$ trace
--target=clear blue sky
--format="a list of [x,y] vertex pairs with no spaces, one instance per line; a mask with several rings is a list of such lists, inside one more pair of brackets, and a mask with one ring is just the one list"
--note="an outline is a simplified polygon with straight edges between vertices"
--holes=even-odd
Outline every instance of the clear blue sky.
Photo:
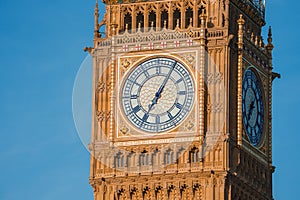
[[[83,52],[83,47],[92,45],[94,0],[55,0],[51,1],[31,0],[0,0],[0,42],[1,62],[0,85],[1,95],[0,102],[1,120],[0,133],[2,137],[0,141],[0,200],[16,200],[20,199],[39,200],[61,200],[70,199],[75,200],[92,199],[92,190],[88,183],[89,169],[89,154],[81,143],[75,128],[72,115],[72,96],[73,84],[80,65],[87,54]],[[300,135],[298,129],[300,122],[300,93],[299,80],[300,66],[298,49],[300,30],[300,2],[295,0],[268,0],[267,5],[267,25],[273,25],[274,43],[274,61],[275,71],[282,73],[282,79],[274,81],[274,112],[273,116],[274,128],[273,134],[274,164],[277,168],[274,177],[274,193],[275,199],[298,199],[298,184],[295,180],[300,178],[298,171],[300,163],[299,147]]]

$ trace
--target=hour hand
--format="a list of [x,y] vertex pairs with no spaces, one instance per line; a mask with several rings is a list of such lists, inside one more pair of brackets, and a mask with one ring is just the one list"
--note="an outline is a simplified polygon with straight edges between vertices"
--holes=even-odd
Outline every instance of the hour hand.
[[249,106],[249,108],[250,106],[248,115],[248,119],[249,121],[252,115],[254,107],[255,108],[254,104],[254,100],[252,101],[251,102]]
[[150,111],[155,104],[157,103],[158,99],[159,98],[155,96],[154,99],[153,99],[151,104],[149,104],[148,108],[148,112],[150,112]]
[[148,109],[149,109],[148,112],[150,112],[150,111],[155,104],[157,104],[158,100],[160,97],[161,91],[160,93],[159,91],[155,93],[155,96],[152,100],[151,104],[149,104]]

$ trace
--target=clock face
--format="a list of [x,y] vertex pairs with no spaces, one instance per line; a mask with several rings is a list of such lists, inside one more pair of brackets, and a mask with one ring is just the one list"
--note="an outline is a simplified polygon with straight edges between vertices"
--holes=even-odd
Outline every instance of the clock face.
[[176,127],[179,124],[185,119],[191,110],[194,100],[194,84],[193,79],[190,73],[181,63],[169,58],[165,58],[154,58],[143,62],[129,72],[122,85],[121,94],[121,104],[123,112],[131,123],[137,128],[146,132],[157,133],[166,131]]
[[245,130],[252,145],[257,146],[260,142],[262,136],[264,125],[264,108],[263,104],[262,93],[259,80],[254,72],[250,69],[247,69],[244,75],[243,82],[242,96],[243,100],[242,104],[243,120]]

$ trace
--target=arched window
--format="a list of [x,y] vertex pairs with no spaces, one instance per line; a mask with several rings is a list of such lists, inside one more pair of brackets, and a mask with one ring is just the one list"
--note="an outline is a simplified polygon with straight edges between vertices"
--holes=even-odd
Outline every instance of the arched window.
[[222,14],[222,27],[226,26],[225,25],[225,16],[226,15]]
[[126,13],[128,14],[125,14],[124,21],[124,32],[126,29],[130,32],[131,32],[132,26],[132,17],[130,13]]
[[130,167],[134,167],[135,165],[135,153],[134,152],[130,152],[128,156],[127,157],[127,166]]
[[181,26],[181,20],[180,22],[181,17],[181,13],[179,9],[177,7],[173,14],[173,28],[174,30],[177,25],[177,23],[180,28]]
[[156,166],[160,164],[159,160],[160,160],[159,152],[157,148],[152,155],[152,162],[153,166]]
[[149,18],[148,26],[149,28],[152,27],[155,29],[156,25],[156,13],[153,11],[152,10],[149,14],[148,20]]
[[174,152],[170,149],[166,151],[164,157],[164,162],[166,165],[169,164],[173,164],[174,162]]
[[139,12],[136,17],[136,26],[138,29],[139,27],[142,32],[144,28],[144,14],[141,12]]
[[168,28],[168,17],[169,15],[167,10],[164,10],[161,14],[161,28],[165,28],[164,27]]
[[190,26],[191,25],[192,27],[193,23],[192,25],[193,21],[193,9],[189,7],[186,9],[185,18],[186,16],[185,20],[185,24],[186,28]]
[[140,165],[143,166],[149,165],[149,154],[145,151],[143,151],[140,156]]
[[178,164],[183,164],[185,162],[184,153],[185,155],[185,150],[182,146],[180,149],[179,148],[176,155],[176,159],[178,160],[176,160]]
[[194,147],[190,152],[190,162],[193,163],[200,162],[200,153],[198,148]]
[[120,168],[124,167],[124,155],[120,152],[116,154],[115,159],[115,164],[116,168]]

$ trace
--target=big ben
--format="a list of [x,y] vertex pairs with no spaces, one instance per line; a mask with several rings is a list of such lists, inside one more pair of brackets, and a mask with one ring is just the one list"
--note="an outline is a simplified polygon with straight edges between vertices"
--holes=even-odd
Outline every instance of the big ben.
[[[265,2],[261,0],[159,0],[155,1],[129,0],[103,0],[106,9],[102,20],[99,19],[98,1],[96,2],[95,13],[94,47],[85,48],[93,58],[92,135],[89,148],[92,153],[90,168],[90,183],[93,188],[95,200],[123,200],[128,199],[167,200],[191,199],[206,200],[272,200],[272,174],[275,168],[272,163],[272,81],[280,75],[273,72],[272,57],[272,31],[269,27],[266,43],[262,37],[262,28],[265,24]],[[100,32],[100,27],[105,27],[105,34]]]

